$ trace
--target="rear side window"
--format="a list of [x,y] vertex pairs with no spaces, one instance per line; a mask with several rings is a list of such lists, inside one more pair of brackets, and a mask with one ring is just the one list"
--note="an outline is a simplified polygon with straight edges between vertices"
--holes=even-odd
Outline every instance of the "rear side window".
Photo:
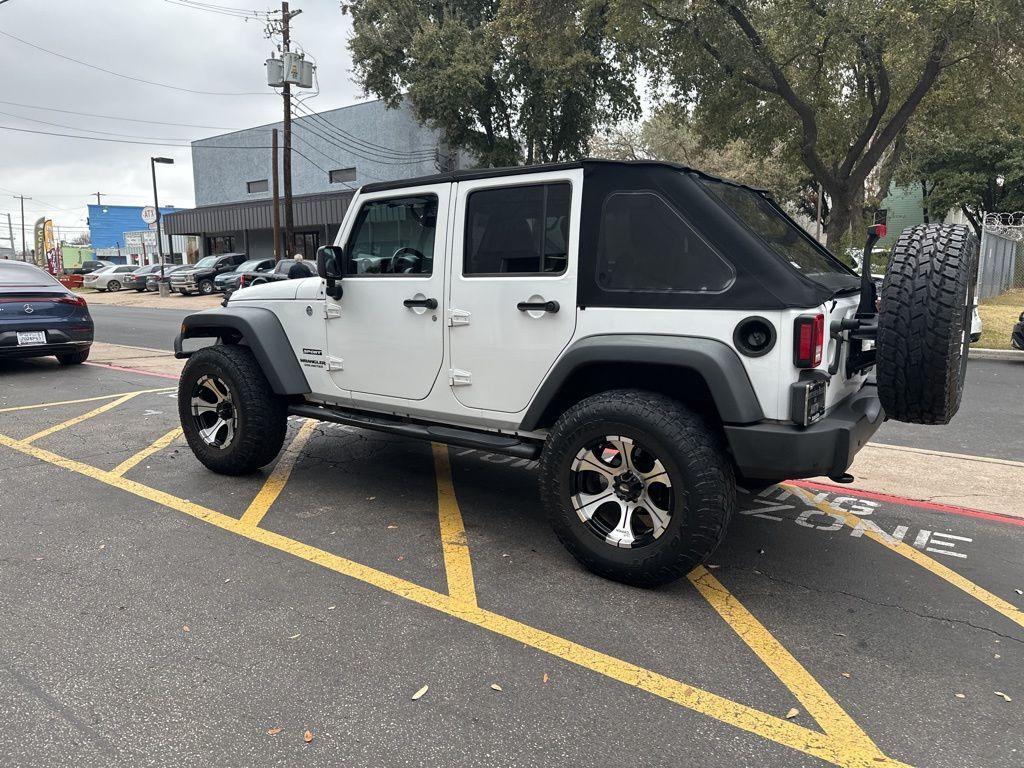
[[661,195],[650,191],[611,193],[604,203],[598,242],[598,286],[607,291],[680,292],[720,292],[728,288],[736,276],[731,265],[711,247]]
[[463,274],[467,276],[502,275],[558,275],[565,272],[568,259],[569,223],[571,195],[571,185],[566,182],[548,184],[507,187],[474,191],[468,196]]
[[809,276],[819,276],[831,274],[851,275],[850,271],[816,243],[764,196],[752,190],[709,179],[701,179],[701,183],[777,254],[797,269]]

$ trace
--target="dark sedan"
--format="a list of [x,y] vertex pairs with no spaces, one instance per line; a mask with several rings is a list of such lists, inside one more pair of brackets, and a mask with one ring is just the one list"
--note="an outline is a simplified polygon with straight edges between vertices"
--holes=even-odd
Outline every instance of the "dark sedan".
[[242,275],[255,275],[270,271],[276,266],[273,258],[267,259],[251,259],[241,264],[233,271],[220,274],[214,278],[216,289],[221,292],[231,292],[238,289]]
[[[295,259],[282,259],[272,270],[258,273],[242,273],[239,287],[247,287],[289,279],[289,272],[296,263]],[[308,276],[316,276],[316,264],[305,259],[302,264],[307,268]]]
[[[159,264],[157,269],[151,274],[147,276],[146,283],[146,290],[154,291],[158,290],[158,283],[160,276]],[[174,272],[183,269],[189,268],[191,265],[186,264],[178,265],[172,265],[164,264],[164,276],[168,276]]]
[[124,283],[125,288],[135,290],[140,293],[148,290],[147,285],[148,278],[154,274],[159,275],[160,267],[159,263],[140,267],[125,278]]
[[85,299],[68,290],[49,274],[30,264],[0,260],[0,359],[56,356],[61,365],[82,364],[88,357],[94,334],[94,326]]

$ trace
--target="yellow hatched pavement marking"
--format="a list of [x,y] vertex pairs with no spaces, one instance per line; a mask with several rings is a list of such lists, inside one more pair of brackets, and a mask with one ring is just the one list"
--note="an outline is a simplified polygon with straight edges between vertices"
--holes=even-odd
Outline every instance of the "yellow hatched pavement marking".
[[437,489],[440,532],[449,594],[454,599],[472,606],[477,606],[477,599],[471,559],[463,520],[454,490],[448,448],[444,445],[432,443]]
[[117,476],[122,476],[130,470],[149,457],[170,445],[176,439],[184,433],[180,427],[170,431],[139,452],[122,462],[110,472]]
[[906,765],[874,751],[856,749],[836,738],[670,678],[555,635],[375,569],[249,524],[211,509],[103,470],[0,434],[0,444],[40,460],[95,480],[211,524],[221,529],[300,558],[526,645],[761,737],[846,768],[863,768]]
[[254,527],[258,526],[287,483],[296,462],[317,425],[317,420],[306,419],[293,440],[282,453],[270,475],[257,495],[240,518],[242,524]]
[[827,734],[847,747],[850,751],[883,757],[874,743],[818,682],[776,638],[710,572],[701,565],[689,574],[688,579],[745,643],[794,695]]
[[141,394],[137,392],[133,392],[121,396],[116,399],[90,411],[40,431],[24,439],[23,443],[30,444],[37,440],[78,424],[103,413],[111,410]]
[[166,387],[162,388],[141,390],[133,392],[98,396],[68,400],[0,408],[0,414],[34,409],[38,409],[90,402],[96,402],[104,400],[110,400],[127,395],[137,395],[155,393],[167,393],[176,390],[172,387]]
[[922,567],[1020,626],[1024,628],[1024,611],[966,578],[917,549],[887,535],[870,521],[866,521],[852,513],[834,506],[820,497],[795,486],[783,485],[785,489],[797,495],[825,513],[843,520],[847,526],[863,532],[865,536]]

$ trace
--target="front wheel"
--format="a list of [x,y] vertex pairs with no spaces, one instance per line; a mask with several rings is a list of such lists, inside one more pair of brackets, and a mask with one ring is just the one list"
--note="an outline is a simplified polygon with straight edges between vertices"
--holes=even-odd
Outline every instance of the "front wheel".
[[182,373],[178,390],[178,410],[183,432],[192,451],[205,466],[215,472],[227,475],[248,474],[270,463],[278,454],[285,438],[287,423],[287,405],[284,398],[274,393],[250,349],[240,345],[218,345],[197,350],[189,359]]
[[204,280],[199,283],[198,287],[199,291],[202,295],[212,295],[215,291],[215,286],[213,282],[209,280]]
[[637,586],[652,587],[676,580],[707,559],[721,542],[736,504],[735,476],[720,432],[683,404],[661,395],[634,390],[619,390],[588,397],[562,415],[546,440],[540,466],[540,495],[555,531],[570,553],[586,567],[601,576]]

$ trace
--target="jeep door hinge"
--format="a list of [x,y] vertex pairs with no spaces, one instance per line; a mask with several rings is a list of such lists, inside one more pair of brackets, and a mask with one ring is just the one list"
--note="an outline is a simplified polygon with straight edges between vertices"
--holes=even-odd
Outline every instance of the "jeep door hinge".
[[339,371],[344,370],[344,362],[343,358],[328,356],[327,371]]
[[449,326],[469,325],[470,319],[471,314],[467,311],[456,309],[448,309],[447,312]]
[[340,318],[342,315],[341,308],[330,304],[325,304],[324,315],[325,319],[333,319]]
[[454,368],[449,370],[449,380],[450,386],[464,386],[472,384],[472,375],[470,372]]

